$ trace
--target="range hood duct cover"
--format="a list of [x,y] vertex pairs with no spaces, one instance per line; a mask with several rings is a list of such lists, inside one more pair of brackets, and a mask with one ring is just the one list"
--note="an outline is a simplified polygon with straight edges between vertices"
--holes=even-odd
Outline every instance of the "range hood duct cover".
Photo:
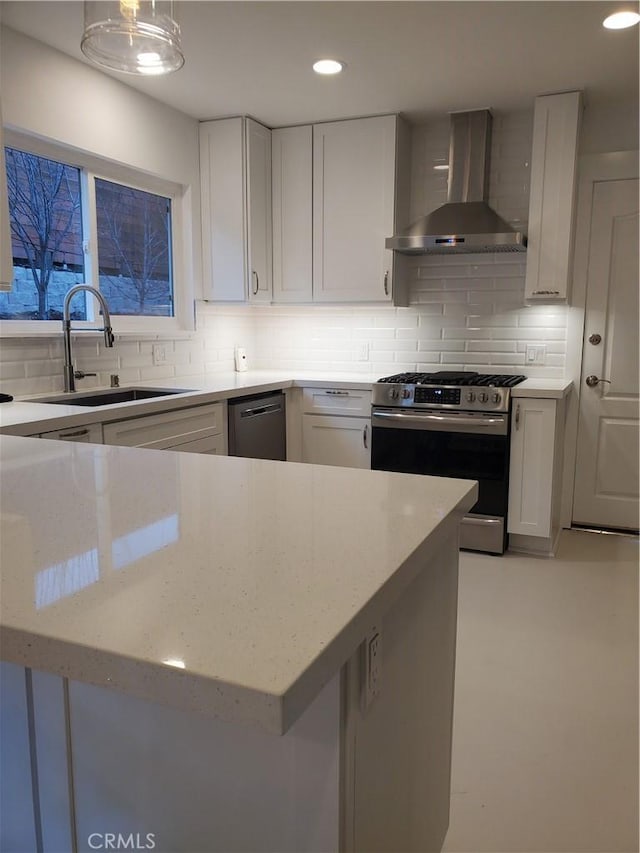
[[451,114],[448,191],[448,202],[415,222],[402,234],[386,239],[386,247],[407,254],[438,254],[490,252],[521,252],[526,250],[526,237],[520,232],[516,231],[487,204],[491,141],[491,115],[488,109]]

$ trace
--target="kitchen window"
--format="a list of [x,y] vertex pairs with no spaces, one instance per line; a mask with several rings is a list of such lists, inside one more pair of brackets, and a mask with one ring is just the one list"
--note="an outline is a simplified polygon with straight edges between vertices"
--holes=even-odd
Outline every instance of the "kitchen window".
[[[176,222],[180,217],[180,187],[120,167],[93,161],[37,143],[5,147],[13,264],[12,291],[0,293],[0,334],[59,332],[65,295],[73,285],[88,283],[103,292],[114,320],[115,332],[169,332],[188,327],[184,320],[187,293],[177,295],[174,268],[179,248],[175,244]],[[102,324],[96,303],[89,294],[77,293],[70,306],[74,325],[89,330]]]

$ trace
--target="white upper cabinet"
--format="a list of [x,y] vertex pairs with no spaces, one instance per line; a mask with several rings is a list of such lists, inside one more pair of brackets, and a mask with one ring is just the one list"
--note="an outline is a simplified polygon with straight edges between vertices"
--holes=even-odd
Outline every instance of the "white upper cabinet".
[[537,97],[535,104],[531,172],[531,178],[525,298],[533,302],[567,300],[573,247],[573,221],[576,180],[578,135],[582,110],[582,97],[579,91]]
[[271,302],[272,281],[271,236],[271,131],[251,119],[239,117],[201,123],[200,129],[201,188],[202,200],[203,294],[205,299],[230,302]]
[[249,298],[251,302],[270,302],[272,297],[272,189],[271,166],[271,131],[253,120],[245,119],[246,146],[248,167],[246,190],[247,198],[248,224]]
[[313,127],[313,300],[319,302],[394,301],[394,253],[385,248],[385,239],[394,233],[396,222],[396,175],[399,127],[403,123],[396,115],[374,117],[319,124]]
[[313,128],[309,125],[277,129],[272,131],[273,242],[273,302],[312,302],[312,150]]

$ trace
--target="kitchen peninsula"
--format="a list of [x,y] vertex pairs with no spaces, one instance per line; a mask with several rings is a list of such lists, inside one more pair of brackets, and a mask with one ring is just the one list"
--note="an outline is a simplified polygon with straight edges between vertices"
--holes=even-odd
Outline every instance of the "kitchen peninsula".
[[161,851],[440,850],[447,829],[456,618],[459,521],[476,499],[476,484],[465,481],[320,466],[39,440],[2,435],[2,587],[1,634],[3,694],[9,713],[3,714],[3,781],[22,805],[2,833],[14,832],[11,850],[35,849],[39,837],[43,850],[90,849],[90,833],[150,834]]

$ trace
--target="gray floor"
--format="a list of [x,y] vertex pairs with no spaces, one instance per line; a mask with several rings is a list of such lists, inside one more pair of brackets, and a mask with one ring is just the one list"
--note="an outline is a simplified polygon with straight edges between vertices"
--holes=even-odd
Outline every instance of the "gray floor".
[[638,853],[638,540],[634,538],[565,530],[555,559],[534,558],[508,554],[501,558],[463,553],[460,582],[457,674],[453,758],[451,823],[445,846],[447,853]]

